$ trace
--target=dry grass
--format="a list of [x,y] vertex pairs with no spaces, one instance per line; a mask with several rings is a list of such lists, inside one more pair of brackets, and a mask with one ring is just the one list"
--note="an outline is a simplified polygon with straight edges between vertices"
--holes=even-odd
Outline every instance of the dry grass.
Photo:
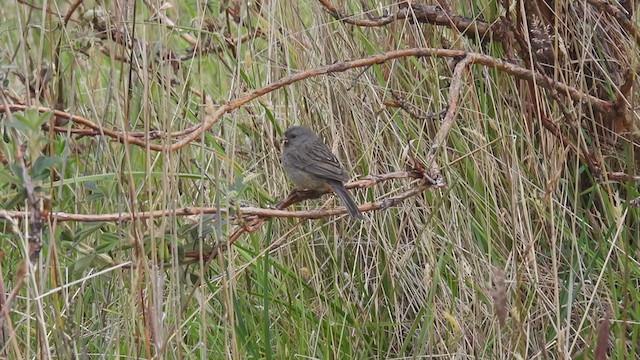
[[[544,90],[488,67],[474,65],[463,83],[456,122],[437,160],[448,187],[430,190],[391,209],[366,213],[362,222],[344,216],[313,220],[274,219],[255,232],[248,233],[212,262],[182,265],[184,252],[206,250],[227,241],[237,225],[229,215],[199,219],[176,217],[121,223],[50,223],[44,232],[45,247],[4,323],[2,355],[9,358],[412,358],[605,358],[629,358],[640,350],[638,212],[629,202],[639,196],[635,185],[597,179],[583,160],[543,127],[541,117],[551,119],[573,142],[590,150],[606,172],[637,174],[635,130],[608,126],[597,112]],[[365,28],[347,25],[330,17],[316,1],[271,1],[241,9],[243,28],[231,23],[215,6],[196,1],[177,4],[163,13],[179,25],[175,29],[157,22],[143,1],[135,11],[137,45],[133,62],[127,49],[72,21],[63,31],[57,17],[15,2],[0,9],[0,65],[9,82],[5,90],[26,101],[28,92],[16,73],[28,78],[43,63],[53,63],[59,41],[60,62],[43,98],[32,103],[54,108],[60,95],[66,111],[117,131],[178,131],[199,123],[204,116],[198,91],[210,96],[219,104],[289,75],[337,62],[409,47],[446,47],[503,57],[501,46],[474,41],[446,28],[399,21],[383,27]],[[52,211],[97,214],[203,206],[236,209],[243,205],[267,207],[287,195],[290,186],[280,166],[280,139],[286,127],[299,123],[317,130],[356,178],[406,169],[406,148],[423,161],[441,124],[439,118],[424,120],[389,104],[394,91],[420,115],[436,114],[446,107],[452,69],[444,58],[405,58],[378,65],[309,79],[268,94],[227,115],[191,145],[174,152],[157,152],[116,142],[100,136],[80,137],[18,128],[30,162],[45,153],[63,158],[56,166],[59,182],[47,176],[37,183],[52,200]],[[581,62],[564,59],[550,77],[605,100],[623,86],[624,78],[605,78],[616,52],[637,53],[637,45],[629,41],[614,51],[592,39],[604,31],[617,43],[623,35],[590,25],[602,21],[595,10],[562,39]],[[2,278],[6,295],[16,285],[19,265],[28,255],[26,227],[2,221]],[[7,211],[25,207],[9,166],[0,169],[0,200]],[[177,71],[160,56],[169,49],[182,56],[190,47],[180,32],[220,50],[182,61]],[[457,1],[448,10],[473,18],[496,19],[500,8],[495,2]],[[393,181],[353,192],[358,203],[370,202],[408,189],[408,181]],[[294,205],[300,210],[339,206],[331,195]],[[15,144],[7,135],[0,151],[12,164]],[[222,37],[237,41],[257,27],[262,33],[233,48]],[[64,14],[69,4],[54,1],[46,4],[54,12]],[[365,18],[365,10],[355,2],[343,11]],[[133,12],[122,14],[109,7],[111,19],[133,19]],[[370,9],[374,17],[397,7]],[[95,6],[85,2],[72,19]],[[637,69],[637,56],[626,56],[633,69]]]

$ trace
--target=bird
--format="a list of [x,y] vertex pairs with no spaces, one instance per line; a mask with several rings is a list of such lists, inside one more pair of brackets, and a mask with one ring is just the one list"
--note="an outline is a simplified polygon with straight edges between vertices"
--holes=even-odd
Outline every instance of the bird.
[[362,215],[357,205],[343,184],[349,180],[349,176],[336,157],[329,148],[311,129],[301,126],[292,126],[285,131],[284,148],[282,154],[282,162],[285,172],[298,189],[306,189],[315,191],[326,192],[332,191],[337,194],[353,218],[361,219]]

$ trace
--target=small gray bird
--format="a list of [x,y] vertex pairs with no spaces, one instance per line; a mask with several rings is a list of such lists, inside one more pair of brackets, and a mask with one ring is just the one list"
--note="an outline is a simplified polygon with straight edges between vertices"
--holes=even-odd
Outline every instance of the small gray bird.
[[326,144],[310,129],[299,126],[293,126],[286,130],[282,157],[282,161],[285,171],[297,188],[318,191],[332,191],[336,193],[346,207],[350,215],[355,218],[363,218],[356,204],[344,186],[344,182],[348,180],[349,176]]

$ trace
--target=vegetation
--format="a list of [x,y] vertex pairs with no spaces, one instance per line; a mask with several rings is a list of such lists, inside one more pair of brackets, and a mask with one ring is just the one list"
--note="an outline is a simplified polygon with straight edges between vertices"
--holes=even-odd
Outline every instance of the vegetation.
[[[453,0],[432,2],[240,1],[111,2],[18,0],[0,7],[1,120],[0,165],[0,306],[0,358],[35,358],[323,358],[632,358],[640,350],[639,175],[637,85],[640,39],[636,1]],[[280,165],[282,133],[290,125],[306,125],[322,136],[353,177],[349,187],[365,218],[360,221],[349,218],[334,195],[288,197],[291,186]]]

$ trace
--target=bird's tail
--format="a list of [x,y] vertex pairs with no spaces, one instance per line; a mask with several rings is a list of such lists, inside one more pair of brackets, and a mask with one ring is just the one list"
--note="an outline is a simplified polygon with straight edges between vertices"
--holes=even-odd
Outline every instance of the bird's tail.
[[349,193],[344,186],[340,183],[332,183],[332,187],[334,191],[342,201],[351,216],[358,219],[362,219],[361,213],[357,205]]

